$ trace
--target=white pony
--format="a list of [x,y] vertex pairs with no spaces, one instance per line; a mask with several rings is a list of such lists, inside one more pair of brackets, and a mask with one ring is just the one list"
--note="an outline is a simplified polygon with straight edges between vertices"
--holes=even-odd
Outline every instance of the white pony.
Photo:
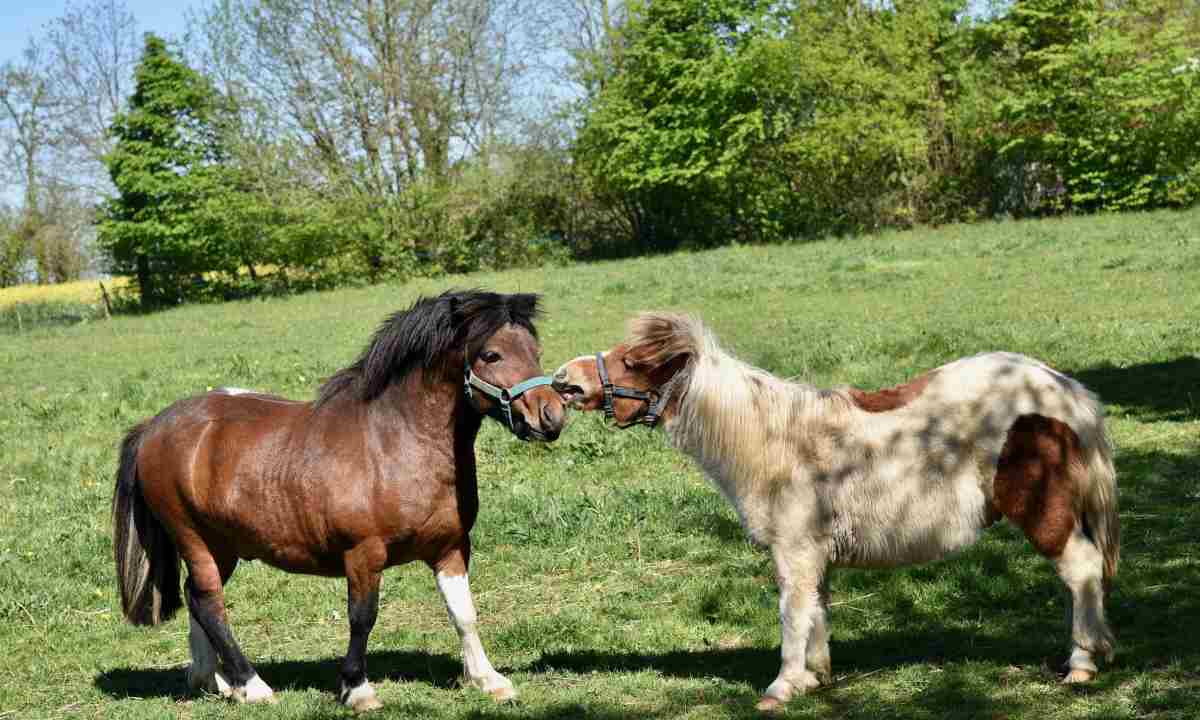
[[662,422],[674,446],[692,457],[733,506],[753,539],[770,548],[780,590],[783,665],[757,706],[767,711],[830,679],[827,573],[830,566],[891,567],[934,560],[974,543],[984,529],[1003,516],[1021,528],[1037,550],[1051,561],[1072,596],[1067,617],[1072,640],[1064,683],[1087,682],[1097,673],[1096,656],[1112,659],[1113,637],[1104,617],[1103,599],[1120,557],[1115,472],[1099,402],[1082,384],[1028,357],[1010,353],[987,353],[957,360],[895,388],[872,393],[846,387],[825,390],[783,380],[740,361],[724,350],[697,318],[669,313],[645,313],[632,320],[627,340],[609,351],[572,360],[556,371],[555,388],[577,409],[606,411],[621,427]]

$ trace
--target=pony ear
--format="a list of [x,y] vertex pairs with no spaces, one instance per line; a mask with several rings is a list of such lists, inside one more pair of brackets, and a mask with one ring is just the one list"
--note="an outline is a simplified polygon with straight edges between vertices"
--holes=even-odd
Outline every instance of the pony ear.
[[540,315],[540,310],[539,306],[540,298],[539,294],[529,293],[516,293],[509,295],[508,301],[510,314],[514,319],[520,319],[527,322],[532,320]]
[[448,293],[444,295],[447,307],[447,318],[451,326],[457,326],[463,320],[461,307],[462,307],[461,299],[456,295]]

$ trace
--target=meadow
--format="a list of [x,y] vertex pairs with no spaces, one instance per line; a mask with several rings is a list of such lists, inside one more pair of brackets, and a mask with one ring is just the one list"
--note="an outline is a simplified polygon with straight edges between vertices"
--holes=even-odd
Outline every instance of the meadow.
[[[1088,687],[1057,684],[1067,642],[1061,583],[1018,531],[1001,522],[972,549],[946,561],[898,571],[836,571],[832,581],[833,685],[790,703],[785,718],[1192,719],[1200,706],[1200,303],[1200,210],[956,226],[799,245],[733,247],[707,252],[477,275],[171,310],[149,315],[0,332],[0,718],[310,718],[348,715],[335,702],[337,660],[348,642],[344,582],[290,575],[256,563],[242,564],[227,591],[234,632],[264,679],[281,694],[278,706],[244,707],[185,691],[186,615],[154,629],[134,628],[122,620],[114,582],[109,514],[117,443],[126,428],[182,396],[229,384],[310,399],[321,379],[353,360],[380,319],[422,294],[473,286],[544,293],[547,312],[540,325],[547,370],[577,355],[606,348],[621,339],[625,318],[638,309],[667,308],[699,312],[735,354],[775,373],[820,385],[886,386],[963,355],[999,348],[1033,355],[1085,382],[1107,403],[1121,490],[1124,559],[1107,606],[1118,640],[1118,658]],[[367,663],[387,718],[753,718],[753,703],[778,669],[777,596],[768,555],[747,541],[731,509],[658,431],[611,429],[597,416],[576,415],[555,444],[523,444],[489,421],[478,443],[481,505],[471,575],[485,648],[522,695],[507,707],[458,686],[458,644],[428,570],[414,565],[387,571]]]

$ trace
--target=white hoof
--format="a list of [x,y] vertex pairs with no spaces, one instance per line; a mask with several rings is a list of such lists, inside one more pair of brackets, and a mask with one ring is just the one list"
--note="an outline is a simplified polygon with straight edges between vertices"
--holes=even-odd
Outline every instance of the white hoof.
[[277,701],[271,688],[256,674],[242,687],[232,688],[229,695],[239,703],[248,703],[252,704],[263,703],[273,704]]
[[1091,681],[1097,673],[1098,669],[1093,659],[1092,653],[1079,647],[1075,647],[1066,663],[1067,673],[1062,682],[1066,684],[1086,683]]
[[796,695],[805,693],[820,686],[820,682],[817,676],[810,671],[806,670],[788,679],[777,678],[770,685],[756,706],[759,711],[769,713],[777,711],[785,704]]
[[497,703],[505,703],[513,701],[517,698],[517,694],[510,680],[498,673],[468,679],[467,684],[489,694]]
[[361,684],[353,688],[348,688],[343,684],[340,694],[341,703],[356,713],[362,713],[382,708],[383,704],[379,701],[373,688],[368,681],[364,680]]

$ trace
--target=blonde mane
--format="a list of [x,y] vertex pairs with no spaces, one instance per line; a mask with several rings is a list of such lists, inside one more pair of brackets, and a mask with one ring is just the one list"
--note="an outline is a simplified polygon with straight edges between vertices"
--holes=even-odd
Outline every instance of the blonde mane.
[[791,477],[796,433],[806,426],[847,420],[848,403],[843,396],[807,384],[785,380],[735,357],[721,346],[713,333],[694,315],[655,312],[638,314],[630,323],[627,341],[631,354],[651,365],[662,365],[679,356],[687,354],[686,375],[675,414],[664,425],[673,445],[693,458],[741,515],[743,522],[756,541],[769,544],[770,538],[762,524],[752,520],[763,519],[764,510],[755,499],[775,495],[775,487]]

